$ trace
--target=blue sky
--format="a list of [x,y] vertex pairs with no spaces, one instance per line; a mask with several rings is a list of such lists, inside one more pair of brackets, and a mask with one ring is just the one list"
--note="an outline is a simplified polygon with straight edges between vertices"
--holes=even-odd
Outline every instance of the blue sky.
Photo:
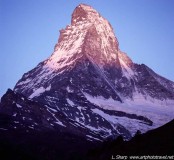
[[0,0],[0,59],[1,63],[0,70],[0,97],[6,92],[7,88],[13,88],[16,83],[22,76],[26,72],[34,68],[37,64],[50,56],[53,52],[54,46],[57,42],[59,34],[59,30],[66,27],[66,25],[70,24],[71,14],[76,6],[81,3],[85,3],[92,6],[104,17],[110,22],[119,41],[120,49],[128,54],[129,57],[136,63],[143,63],[150,67],[157,73],[173,81],[174,81],[174,4],[174,0],[112,0],[108,1],[106,0],[58,0],[30,0],[26,1],[22,0]]

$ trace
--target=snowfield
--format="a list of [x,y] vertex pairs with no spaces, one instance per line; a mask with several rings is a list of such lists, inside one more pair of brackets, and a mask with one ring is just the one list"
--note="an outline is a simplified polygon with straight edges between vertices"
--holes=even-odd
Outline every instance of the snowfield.
[[141,130],[141,132],[146,132],[151,129],[157,128],[174,119],[174,101],[170,100],[166,101],[162,101],[154,99],[154,100],[150,97],[149,96],[146,100],[142,95],[136,95],[134,100],[126,99],[124,103],[120,103],[119,101],[116,101],[111,98],[109,99],[104,99],[106,98],[100,96],[96,97],[92,97],[92,96],[86,93],[84,93],[84,94],[88,101],[106,110],[110,110],[121,111],[126,113],[140,115],[146,117],[152,121],[154,125],[150,126],[149,126],[139,122],[138,120],[134,120],[124,117],[117,117],[106,114],[102,111],[98,109],[95,109],[92,111],[98,114],[110,122],[114,124],[118,123],[126,127],[132,134],[133,135],[135,134],[137,130]]

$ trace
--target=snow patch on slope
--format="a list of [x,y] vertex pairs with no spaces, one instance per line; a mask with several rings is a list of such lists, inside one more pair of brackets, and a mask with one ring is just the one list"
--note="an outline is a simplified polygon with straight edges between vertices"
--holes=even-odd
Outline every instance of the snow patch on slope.
[[129,79],[134,76],[134,73],[131,68],[127,66],[125,62],[120,58],[119,61],[120,59],[121,68],[122,66],[122,71],[124,76]]
[[46,91],[49,91],[51,89],[51,85],[50,84],[47,88],[41,87],[35,90],[35,91],[28,97],[32,99],[33,98],[40,95]]
[[22,106],[16,103],[16,105],[18,108],[22,108]]
[[92,103],[102,107],[104,105],[106,105],[111,104],[109,103],[116,105],[114,104],[118,104],[119,106],[120,102],[118,101],[116,101],[113,99],[112,98],[106,99],[104,97],[100,96],[94,97],[84,92],[83,93],[84,95],[88,101]]
[[69,104],[71,105],[69,106],[74,106],[75,105],[74,102],[67,98],[68,105]]

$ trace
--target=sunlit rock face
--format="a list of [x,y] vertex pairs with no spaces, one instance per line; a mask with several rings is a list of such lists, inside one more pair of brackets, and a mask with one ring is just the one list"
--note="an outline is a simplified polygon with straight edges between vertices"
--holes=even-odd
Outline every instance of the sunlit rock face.
[[[94,9],[90,6],[83,4],[79,4],[75,9],[72,15],[71,24],[60,31],[60,36],[52,54],[49,58],[39,64],[33,69],[23,75],[17,83],[11,95],[25,96],[26,102],[14,100],[7,106],[13,105],[16,114],[23,107],[30,105],[30,101],[35,102],[35,106],[43,107],[44,112],[44,116],[41,116],[43,124],[36,123],[43,127],[45,123],[48,129],[55,129],[65,128],[61,130],[76,133],[89,139],[101,141],[107,138],[115,138],[121,134],[127,140],[131,138],[138,130],[145,132],[153,128],[160,126],[174,118],[174,83],[158,75],[145,65],[134,64],[131,59],[123,52],[119,48],[119,43],[109,22],[104,18]],[[6,106],[7,97],[9,93],[3,96],[2,106]],[[8,114],[14,116],[13,111]],[[9,113],[7,108],[4,113]],[[14,107],[17,104],[22,107]]]

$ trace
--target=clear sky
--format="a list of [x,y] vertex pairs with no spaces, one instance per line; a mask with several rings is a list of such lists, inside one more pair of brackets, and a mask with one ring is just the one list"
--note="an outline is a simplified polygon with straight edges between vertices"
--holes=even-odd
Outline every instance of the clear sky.
[[22,76],[26,72],[34,68],[37,64],[50,56],[58,39],[59,34],[59,30],[66,27],[69,23],[70,25],[71,15],[74,9],[78,4],[83,3],[91,5],[104,17],[110,22],[119,41],[120,49],[128,54],[135,63],[143,63],[150,67],[157,73],[173,81],[174,81],[174,0],[80,0],[4,0],[0,0],[0,81],[0,97],[5,93],[8,88],[13,88],[16,83]]

